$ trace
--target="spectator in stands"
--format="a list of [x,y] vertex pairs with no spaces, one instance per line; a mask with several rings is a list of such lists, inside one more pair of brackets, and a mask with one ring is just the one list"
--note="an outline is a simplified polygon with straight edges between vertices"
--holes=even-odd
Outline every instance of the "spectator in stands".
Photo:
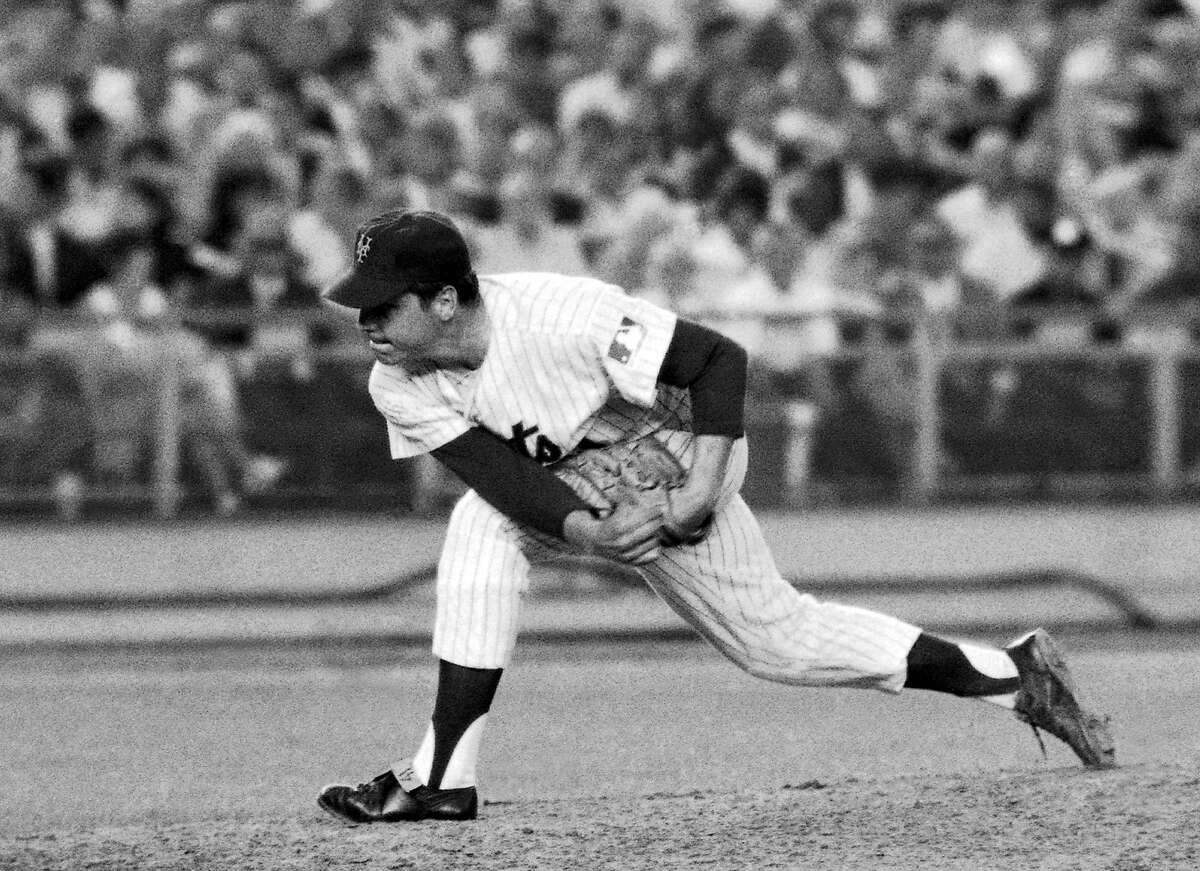
[[289,201],[283,181],[264,167],[252,165],[240,166],[235,164],[217,167],[207,192],[207,205],[204,224],[199,234],[199,244],[195,253],[199,265],[215,278],[230,277],[239,268],[233,248],[242,231],[249,216],[263,209],[282,206]]
[[208,345],[194,333],[171,328],[166,320],[168,327],[162,337],[166,344],[165,355],[177,365],[181,374],[181,427],[186,455],[196,466],[217,513],[222,516],[232,515],[240,509],[246,497],[262,495],[275,487],[288,471],[288,464],[280,458],[252,450],[248,442],[247,425],[242,408],[242,400],[235,377],[225,358],[214,354]]
[[463,148],[462,135],[455,121],[445,112],[438,109],[430,109],[421,112],[411,120],[398,139],[384,178],[380,180],[382,197],[390,203],[410,208],[433,209],[456,214],[460,211],[455,185],[461,179],[459,172],[463,162]]
[[1046,244],[1046,269],[1038,279],[1012,296],[1008,302],[1012,318],[1011,334],[1023,338],[1034,338],[1045,343],[1086,344],[1097,338],[1097,330],[1106,328],[1103,294],[1094,281],[1089,281],[1084,264],[1091,252],[1088,239],[1077,229],[1062,238],[1052,240]]
[[[937,206],[938,216],[957,234],[961,248],[961,266],[965,277],[980,284],[1003,299],[1035,281],[1044,270],[1044,252],[1032,237],[1029,225],[1014,198],[1019,178],[1014,164],[1014,151],[1011,137],[999,130],[992,130],[977,137],[972,148],[971,174],[966,183],[946,195]],[[1039,189],[1053,198],[1053,191],[1040,184]],[[1025,184],[1038,184],[1035,178]],[[1031,193],[1030,199],[1035,201],[1037,195]]]
[[[1182,208],[1196,166],[1174,168],[1200,115],[1200,43],[1195,18],[1177,2],[968,3],[912,0],[876,8],[842,0],[801,3],[702,3],[678,18],[656,7],[652,27],[627,4],[511,2],[446,6],[301,3],[282,4],[30,6],[17,4],[3,25],[18,49],[0,61],[0,201],[0,272],[13,290],[50,307],[75,308],[98,283],[116,283],[102,244],[109,229],[148,212],[156,216],[152,282],[169,300],[195,264],[217,285],[237,282],[244,225],[263,206],[283,210],[308,283],[320,286],[344,262],[353,213],[380,195],[389,205],[432,206],[485,223],[497,221],[502,181],[535,178],[549,192],[553,234],[578,230],[589,267],[634,286],[668,285],[665,250],[678,243],[674,213],[705,216],[705,243],[676,264],[700,286],[672,296],[682,306],[759,305],[737,262],[765,275],[758,296],[823,316],[758,341],[771,349],[837,347],[827,314],[843,308],[869,313],[898,298],[882,284],[891,269],[912,267],[902,255],[934,246],[904,233],[904,197],[886,190],[896,166],[934,167],[917,181],[956,237],[957,268],[926,262],[946,301],[956,276],[960,335],[995,336],[997,306],[1023,292],[1028,299],[1116,287],[1108,309],[1122,317],[1142,299],[1190,302],[1196,231]],[[767,220],[752,205],[730,224],[716,182],[738,165],[759,174]],[[647,190],[662,190],[672,209],[645,209]],[[1077,222],[1083,249],[1055,243]],[[933,231],[922,201],[911,226]],[[1040,197],[1055,213],[1038,215]]]
[[814,461],[820,468],[838,475],[873,479],[883,487],[882,493],[901,494],[911,484],[912,460],[917,418],[916,398],[917,376],[913,357],[914,321],[924,312],[920,286],[903,268],[897,246],[902,244],[889,223],[865,221],[846,225],[837,243],[827,280],[832,282],[846,342],[856,352],[850,363],[833,371],[828,367],[815,367],[807,384],[802,381],[800,395],[811,400],[817,409]]
[[292,248],[288,233],[288,213],[275,208],[263,208],[247,215],[231,247],[232,269],[226,275],[214,278],[197,286],[194,293],[184,299],[184,306],[199,310],[212,309],[223,313],[222,322],[202,326],[202,333],[215,347],[223,349],[253,349],[275,353],[284,352],[304,358],[312,346],[323,344],[331,338],[332,331],[324,316],[327,312],[320,300],[319,289],[304,278],[302,259]]
[[485,77],[503,87],[507,102],[515,109],[519,124],[554,124],[562,81],[561,71],[556,66],[558,42],[558,23],[554,12],[545,3],[516,0],[497,4],[497,13],[489,30],[494,40],[492,65]]
[[1153,126],[1160,141],[1165,141],[1167,153],[1183,148],[1190,133],[1200,128],[1200,32],[1193,13],[1156,16],[1147,27],[1146,44],[1134,61],[1143,76],[1146,121]]
[[832,129],[842,128],[846,119],[857,110],[851,99],[848,84],[841,67],[844,56],[850,47],[858,16],[858,6],[847,0],[821,0],[810,4],[781,4],[775,13],[777,23],[790,37],[793,48],[789,63],[780,73],[781,81],[789,93],[790,107],[806,124],[827,126]]
[[1167,239],[1166,263],[1158,275],[1130,294],[1139,301],[1160,303],[1193,301],[1200,295],[1194,280],[1199,273],[1196,241],[1200,236],[1200,131],[1192,133],[1183,147],[1163,168],[1155,210],[1160,217],[1160,227]]
[[823,233],[814,237],[790,288],[797,305],[825,309],[852,316],[860,323],[879,314],[886,278],[905,265],[909,254],[907,235],[916,224],[935,219],[935,203],[944,181],[938,171],[917,163],[898,160],[872,169],[864,178],[870,183],[861,206],[829,224]]
[[516,129],[506,144],[506,153],[502,159],[506,173],[527,173],[538,179],[553,194],[558,193],[563,183],[561,176],[561,139],[556,129],[545,125],[526,125]]
[[67,134],[73,170],[70,186],[70,194],[78,207],[83,208],[106,199],[118,170],[117,136],[111,121],[97,108],[85,102],[75,107],[67,119]]
[[73,311],[74,317],[65,330],[40,335],[38,340],[63,346],[80,382],[89,426],[93,436],[89,471],[93,480],[114,486],[136,486],[149,480],[159,383],[163,374],[159,352],[131,316],[138,307],[161,305],[162,293],[150,283],[151,258],[146,248],[129,236],[111,236],[105,249],[106,279],[92,286]]
[[380,20],[363,32],[371,34],[370,61],[372,77],[382,90],[380,97],[406,115],[426,108],[447,108],[447,104],[460,98],[467,85],[468,59],[451,17],[458,11],[447,4],[440,6],[411,6],[403,11],[381,6],[375,14]]
[[49,487],[56,498],[60,515],[72,520],[80,510],[90,431],[81,425],[83,399],[73,368],[52,351],[36,351],[30,347],[30,338],[37,325],[37,309],[28,298],[4,293],[0,288],[0,384],[0,484]]
[[506,172],[512,174],[527,174],[538,179],[548,190],[552,212],[555,223],[569,225],[578,230],[586,217],[586,204],[582,194],[574,189],[563,167],[564,159],[561,136],[555,128],[545,125],[526,125],[517,129],[508,143],[508,149],[505,160]]
[[957,240],[949,226],[935,217],[928,217],[914,223],[905,234],[905,254],[896,272],[898,283],[910,287],[915,303],[926,313],[937,318],[951,318],[962,305],[962,280],[958,269]]
[[303,260],[302,275],[305,281],[319,289],[329,285],[349,268],[350,255],[346,240],[351,239],[358,224],[369,215],[375,213],[374,202],[364,174],[347,163],[329,161],[317,171],[309,204],[295,213],[289,220],[289,238],[291,245]]
[[1010,295],[1007,300],[1010,310],[1016,314],[1014,325],[1018,335],[1049,341],[1086,342],[1095,337],[1096,322],[1103,317],[1107,294],[1103,255],[1096,247],[1081,220],[1064,208],[1065,204],[1048,181],[1026,180],[1016,185],[1013,192],[1013,202],[1028,236],[1037,249],[1042,267],[1040,274]]
[[707,200],[711,195],[711,181],[722,176],[735,163],[728,147],[728,134],[732,124],[732,108],[736,106],[741,82],[740,67],[744,62],[747,22],[733,11],[713,5],[689,22],[685,38],[676,47],[680,56],[674,63],[675,73],[660,85],[667,93],[663,94],[662,113],[664,122],[660,127],[660,149],[670,150],[672,162],[678,164],[679,195],[696,201]]
[[777,287],[790,291],[796,282],[810,251],[818,245],[827,232],[845,213],[845,186],[842,168],[836,161],[800,155],[789,145],[787,151],[791,154],[782,165],[782,171],[772,184],[772,201],[769,219],[756,244],[757,256]]
[[576,119],[574,125],[561,130],[563,143],[560,167],[560,184],[582,204],[582,243],[589,263],[599,263],[606,249],[620,231],[622,206],[635,174],[631,150],[632,140],[626,137],[622,120],[609,108],[589,107]]
[[0,219],[0,231],[7,254],[5,258],[5,282],[11,289],[48,308],[69,308],[75,305],[90,288],[105,277],[100,241],[96,234],[87,239],[69,220],[66,210],[68,204],[71,169],[69,161],[39,148],[24,168],[23,196],[19,207]]
[[594,266],[594,274],[621,287],[636,288],[649,282],[648,268],[651,252],[660,240],[670,237],[677,240],[685,233],[696,229],[697,217],[693,208],[678,201],[658,184],[645,184],[631,190],[621,203],[614,207],[612,234]]
[[[897,485],[903,478],[912,436],[909,404],[913,397],[911,374],[902,366],[905,334],[894,327],[906,325],[909,314],[900,304],[912,298],[889,282],[893,255],[885,241],[871,235],[872,225],[847,222],[831,232],[812,273],[800,273],[788,299],[793,312],[808,316],[803,326],[796,326],[796,343],[790,347],[777,335],[772,337],[771,349],[786,348],[791,351],[771,385],[778,393],[806,406],[809,427],[815,426],[812,463],[827,474],[876,477]],[[855,352],[848,362],[832,360],[827,356],[846,347]]]
[[496,224],[479,228],[475,244],[477,248],[473,260],[481,272],[496,273],[516,271],[544,271],[570,275],[582,275],[588,272],[577,232],[572,228],[554,222],[551,192],[545,181],[527,172],[511,173],[502,183],[500,189],[500,216]]
[[737,164],[755,170],[769,179],[777,178],[781,169],[781,150],[776,121],[785,103],[785,95],[777,80],[760,76],[748,76],[730,117],[731,125],[727,135],[726,146]]
[[695,289],[689,300],[696,316],[714,328],[740,341],[753,358],[764,353],[766,331],[760,315],[776,311],[781,303],[781,290],[774,283],[759,257],[759,249],[768,221],[771,194],[769,180],[756,171],[735,166],[719,182],[713,204],[713,214],[693,247],[696,259]]
[[1139,48],[1144,42],[1148,21],[1135,3],[1114,2],[1097,7],[1094,12],[1096,26],[1066,52],[1058,67],[1052,120],[1059,146],[1057,186],[1069,208],[1078,209],[1078,200],[1098,175],[1136,160],[1148,149],[1157,150],[1163,134],[1142,97],[1144,85],[1139,67]]
[[631,292],[644,297],[660,306],[679,313],[690,311],[696,308],[691,299],[695,289],[695,278],[698,265],[695,253],[695,242],[698,228],[680,227],[672,233],[659,237],[651,246],[647,253],[643,284],[632,288]]
[[1079,216],[1085,230],[1105,257],[1110,289],[1108,306],[1115,315],[1125,311],[1127,301],[1136,299],[1147,286],[1167,271],[1173,259],[1173,228],[1165,213],[1164,187],[1167,162],[1161,159],[1149,159],[1100,173],[1085,190],[1079,202]]
[[835,161],[819,156],[815,160],[797,163],[777,185],[780,216],[773,224],[762,248],[763,264],[777,285],[785,289],[781,311],[786,317],[769,331],[767,342],[772,351],[774,388],[794,402],[809,402],[813,419],[835,403],[827,359],[842,347],[840,318],[853,312],[830,273],[819,262],[830,253],[830,230],[845,218],[845,196],[842,169]]
[[207,274],[197,261],[196,247],[188,235],[167,183],[156,177],[135,175],[123,184],[122,216],[120,222],[120,232],[135,237],[144,244],[152,262],[150,268],[150,280],[168,299],[177,300],[189,296],[198,284],[207,279]]
[[[519,123],[516,110],[504,99],[504,90],[492,82],[482,82],[464,97],[466,120],[464,127],[462,164],[465,174],[484,190],[494,193],[507,173],[525,168],[514,163],[514,140],[522,131],[526,131],[522,148],[528,148],[532,131],[541,132],[550,139],[546,157],[558,149],[551,128],[547,126],[523,126]],[[539,176],[551,184],[554,180],[554,172],[550,166],[539,167]]]
[[234,371],[228,358],[215,353],[206,339],[181,324],[178,311],[157,284],[154,247],[144,233],[133,228],[110,238],[107,247],[109,281],[94,287],[82,303],[74,361],[84,388],[95,437],[93,470],[101,480],[126,484],[144,479],[154,448],[152,435],[157,429],[163,378],[178,377],[180,424],[184,459],[195,467],[217,512],[226,516],[238,510],[245,495],[256,495],[273,486],[287,469],[280,460],[249,450]]
[[969,0],[946,7],[927,72],[942,83],[953,109],[945,119],[951,122],[943,129],[942,144],[951,152],[957,146],[969,153],[978,134],[994,127],[1012,133],[1021,113],[1037,98],[1044,84],[1039,67],[1041,46],[1037,44],[1039,25],[1037,4],[993,3],[984,0]]
[[557,107],[557,122],[560,130],[572,130],[588,112],[596,112],[610,117],[621,126],[626,136],[642,138],[650,136],[656,117],[652,108],[650,65],[656,48],[662,37],[656,22],[647,15],[613,9],[607,36],[605,62],[602,67],[570,82],[563,87]]

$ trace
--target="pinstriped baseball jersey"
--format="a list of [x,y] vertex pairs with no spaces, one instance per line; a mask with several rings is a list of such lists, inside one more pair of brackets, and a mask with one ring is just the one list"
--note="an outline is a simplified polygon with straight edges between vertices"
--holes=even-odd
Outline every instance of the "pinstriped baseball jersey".
[[690,400],[685,390],[655,383],[674,330],[675,315],[598,280],[537,273],[514,273],[480,277],[480,291],[490,319],[489,347],[482,365],[476,372],[376,364],[369,382],[371,397],[386,420],[392,456],[399,459],[428,452],[456,438],[472,426],[480,426],[508,441],[511,447],[545,464],[557,461],[584,442],[604,444],[665,429],[684,430],[690,426]]
[[[690,397],[684,390],[655,382],[677,322],[673,314],[594,279],[532,273],[480,277],[481,294],[490,319],[489,346],[482,365],[475,372],[377,364],[370,379],[371,396],[386,419],[393,457],[408,457],[440,447],[477,424],[508,440],[512,447],[548,465],[585,442],[605,443],[653,434],[689,467],[692,446]],[[756,520],[738,493],[747,465],[746,441],[738,439],[708,536],[697,545],[664,548],[658,559],[638,570],[648,584],[719,650],[748,672],[785,683],[871,686],[896,692],[904,679],[905,657],[919,630],[897,619],[802,596],[779,574]],[[473,668],[500,668],[506,666],[515,646],[521,597],[528,585],[531,564],[568,546],[517,523],[470,490],[452,512],[438,569],[438,595],[433,647],[438,658]]]

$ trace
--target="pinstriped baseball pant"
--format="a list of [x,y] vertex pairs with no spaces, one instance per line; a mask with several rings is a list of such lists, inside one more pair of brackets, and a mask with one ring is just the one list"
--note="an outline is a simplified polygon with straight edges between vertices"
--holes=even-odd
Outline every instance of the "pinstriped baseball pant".
[[[645,581],[669,606],[724,655],[750,674],[781,683],[815,686],[860,686],[898,693],[906,676],[906,655],[921,630],[893,617],[859,608],[821,601],[799,592],[779,574],[756,519],[737,491],[746,470],[745,440],[736,444],[723,496],[707,538],[697,545],[665,548],[657,561],[637,569]],[[432,650],[440,659],[475,668],[499,668],[507,666],[516,643],[521,599],[528,588],[531,563],[568,551],[568,546],[513,522],[472,491],[464,495],[452,512],[438,569],[436,618]],[[668,439],[668,444],[685,462],[690,460],[687,441]]]

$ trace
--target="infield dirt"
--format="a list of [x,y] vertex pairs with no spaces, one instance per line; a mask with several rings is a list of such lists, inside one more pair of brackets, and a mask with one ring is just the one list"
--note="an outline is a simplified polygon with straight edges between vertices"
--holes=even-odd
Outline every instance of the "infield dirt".
[[[1084,771],[1061,744],[1050,739],[1043,759],[1029,730],[995,707],[927,693],[885,694],[785,687],[750,679],[696,640],[669,644],[521,647],[488,722],[481,816],[476,823],[346,827],[319,812],[313,800],[323,782],[367,779],[411,746],[423,731],[435,675],[426,648],[310,648],[290,643],[270,652],[240,647],[202,653],[189,647],[124,654],[107,647],[37,648],[5,656],[0,673],[0,871],[47,869],[578,869],[1074,869],[1125,871],[1200,868],[1200,745],[1195,739],[1200,699],[1200,648],[1193,633],[1130,633],[1065,639],[1073,668],[1093,707],[1113,716],[1120,769]],[[973,601],[981,617],[995,620],[1070,615],[1077,603],[1004,590],[1002,600]],[[72,627],[55,611],[41,624],[65,636]],[[1170,576],[1181,600],[1194,607],[1193,586]],[[407,628],[403,610],[387,615],[389,632]],[[907,606],[926,617],[936,612],[915,599]],[[248,610],[242,622],[257,625],[267,615]],[[1158,549],[1119,544],[1134,556]]]
[[796,783],[771,792],[694,792],[561,800],[522,800],[485,804],[477,822],[347,826],[319,815],[288,820],[217,820],[170,825],[107,828],[0,840],[0,867],[7,869],[328,869],[356,868],[403,869],[797,869],[801,868],[932,869],[1193,869],[1200,866],[1200,838],[1194,826],[1200,775],[1182,767],[1141,765],[1109,771],[1062,769],[998,775],[934,776]]

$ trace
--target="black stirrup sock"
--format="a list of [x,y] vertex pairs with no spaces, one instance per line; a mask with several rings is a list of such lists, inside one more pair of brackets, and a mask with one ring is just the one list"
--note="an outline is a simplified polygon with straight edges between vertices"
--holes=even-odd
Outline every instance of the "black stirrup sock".
[[442,660],[439,664],[439,676],[432,721],[434,747],[428,787],[439,788],[447,767],[461,739],[473,723],[490,710],[503,669],[480,669],[461,666]]
[[930,690],[967,697],[998,696],[1016,692],[1021,684],[1019,678],[1014,676],[999,677],[986,674],[977,669],[959,645],[922,632],[907,655],[907,676],[904,687]]

